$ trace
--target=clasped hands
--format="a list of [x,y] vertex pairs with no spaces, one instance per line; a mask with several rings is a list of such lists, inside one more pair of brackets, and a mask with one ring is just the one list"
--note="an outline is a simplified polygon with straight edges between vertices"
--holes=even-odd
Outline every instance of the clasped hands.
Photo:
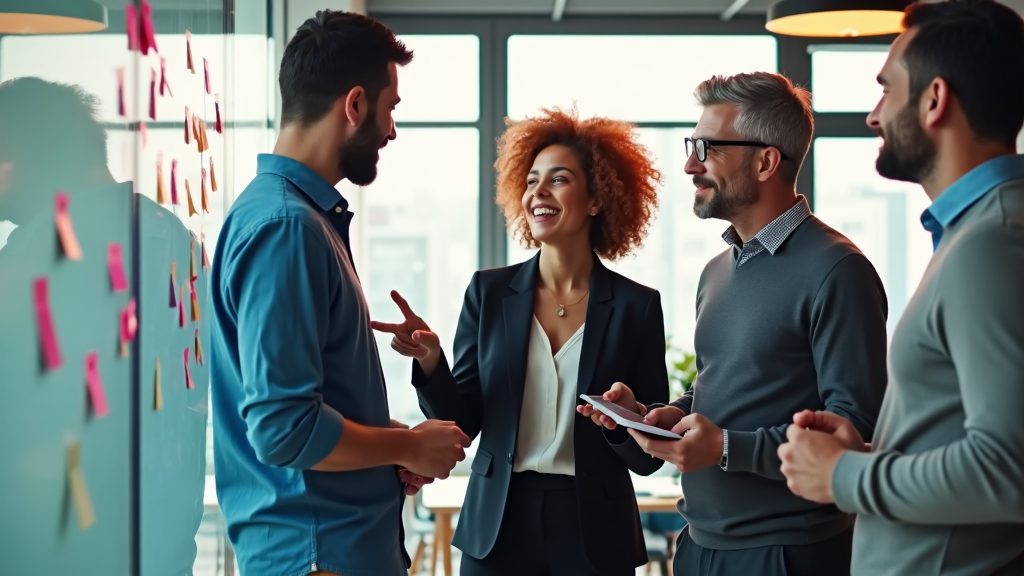
[[[662,439],[631,429],[626,430],[644,451],[651,456],[669,462],[682,472],[689,472],[720,464],[723,451],[723,434],[721,429],[701,414],[688,414],[673,406],[666,406],[647,411],[646,407],[636,401],[633,392],[624,383],[618,382],[601,396],[605,401],[612,402],[644,417],[644,423],[684,436],[680,440]],[[592,419],[594,423],[611,430],[618,426],[610,417],[597,412],[590,404],[577,406],[577,412]]]
[[871,446],[863,438],[858,430],[845,418],[832,412],[804,410],[794,415],[793,424],[788,427],[786,433],[788,442],[778,447],[778,455],[782,463],[781,472],[785,475],[789,489],[795,494],[811,501],[822,503],[833,503],[832,481],[835,468],[841,456],[849,450],[869,453]]

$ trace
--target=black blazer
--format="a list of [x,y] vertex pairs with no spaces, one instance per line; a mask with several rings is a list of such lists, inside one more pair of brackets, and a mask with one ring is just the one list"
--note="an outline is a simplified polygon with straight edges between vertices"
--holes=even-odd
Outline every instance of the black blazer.
[[[482,560],[492,550],[501,524],[514,459],[525,382],[528,348],[538,273],[539,255],[522,264],[477,272],[468,287],[454,342],[454,370],[443,359],[429,380],[414,361],[413,379],[423,412],[428,418],[454,421],[472,439],[481,434],[466,497],[452,543],[468,555]],[[663,313],[659,293],[608,270],[595,256],[579,369],[577,394],[603,394],[618,380],[628,384],[642,404],[666,403],[669,395]],[[574,412],[575,477],[585,555],[596,570],[621,573],[648,562],[634,491],[628,469],[645,476],[653,473],[664,463],[645,454],[624,430],[607,431]]]

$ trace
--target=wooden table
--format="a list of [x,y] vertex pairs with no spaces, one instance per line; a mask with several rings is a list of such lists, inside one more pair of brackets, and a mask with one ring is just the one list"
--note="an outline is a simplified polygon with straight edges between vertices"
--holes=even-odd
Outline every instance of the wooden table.
[[[436,564],[439,548],[442,555],[445,576],[452,576],[451,542],[453,535],[452,518],[459,513],[468,487],[469,476],[452,476],[445,480],[424,486],[422,490],[422,504],[435,515],[435,529],[431,563],[432,571]],[[633,484],[636,491],[646,495],[637,497],[639,512],[677,512],[676,503],[682,496],[680,487],[675,478],[668,476],[643,477],[632,475]]]

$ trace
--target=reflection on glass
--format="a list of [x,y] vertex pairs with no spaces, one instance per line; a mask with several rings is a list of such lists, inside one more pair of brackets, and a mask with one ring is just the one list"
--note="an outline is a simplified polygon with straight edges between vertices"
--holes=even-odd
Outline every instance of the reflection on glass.
[[[661,294],[667,332],[671,337],[673,345],[688,351],[693,350],[693,337],[696,321],[696,291],[701,272],[709,260],[727,248],[720,234],[728,227],[728,223],[716,220],[700,220],[692,212],[694,188],[690,177],[684,172],[685,154],[684,138],[692,134],[692,128],[670,129],[639,129],[640,141],[652,151],[656,158],[655,166],[663,173],[663,184],[659,192],[659,210],[644,244],[634,255],[617,262],[606,262],[609,268],[634,280],[659,290]],[[509,264],[523,261],[533,255],[536,251],[523,249],[516,240],[508,238],[508,260]]]
[[[132,288],[131,183],[118,182],[107,168],[105,132],[97,120],[97,97],[78,87],[32,78],[21,78],[0,84],[0,220],[14,227],[0,253],[0,382],[4,391],[0,409],[0,523],[3,527],[0,574],[60,573],[121,574],[129,573],[130,443],[132,364],[118,352],[119,314],[127,308]],[[129,289],[114,293],[109,270],[124,270]],[[119,250],[117,258],[107,258],[112,244]],[[62,240],[58,240],[57,226],[63,228]],[[8,42],[0,39],[0,53]]]
[[[515,120],[533,114],[540,108],[556,106],[567,108],[577,103],[582,116],[607,116],[618,120],[696,122],[701,112],[693,97],[693,91],[700,82],[716,74],[729,75],[744,72],[777,70],[776,39],[771,36],[695,36],[663,36],[513,35],[508,40],[508,115]],[[678,63],[667,70],[665,62]]]
[[394,112],[394,121],[455,121],[476,122],[479,117],[480,70],[479,39],[476,35],[400,35],[399,39],[415,52],[415,59],[400,71],[399,93],[404,99]]
[[[473,128],[452,128],[444,129],[409,128],[398,130],[398,138],[382,150],[377,182],[355,193],[344,191],[356,213],[352,233],[355,262],[374,319],[391,322],[400,321],[401,316],[390,296],[390,290],[398,290],[438,334],[449,358],[465,290],[473,273],[478,268],[479,156],[479,132]],[[377,334],[377,339],[386,380],[392,417],[411,425],[424,420],[411,384],[411,361],[390,350],[390,336]]]
[[890,335],[918,284],[932,253],[931,236],[921,227],[920,216],[931,202],[919,185],[883,179],[874,168],[881,140],[876,138],[817,138],[814,145],[815,170],[814,175],[815,204],[814,211],[819,218],[845,235],[861,249],[875,267],[885,287],[889,305],[888,326]]
[[[224,1],[196,0],[185,3],[152,2],[158,55],[128,51],[123,4],[108,4],[110,26],[103,34],[0,36],[0,80],[39,78],[45,92],[0,103],[0,380],[9,391],[0,407],[0,438],[27,437],[28,443],[0,442],[0,461],[16,465],[0,472],[0,519],[27,518],[12,530],[26,541],[9,541],[0,557],[0,574],[38,573],[42,557],[46,573],[127,574],[130,555],[129,512],[130,414],[138,409],[140,432],[140,576],[223,574],[225,542],[212,484],[212,446],[208,438],[208,372],[194,345],[207,346],[206,274],[202,264],[203,238],[208,258],[213,258],[221,222],[238,189],[252,178],[257,153],[268,151],[272,134],[268,122],[277,85],[271,78],[273,40],[267,38],[267,2],[239,2],[232,12],[234,34],[225,34]],[[60,369],[41,371],[31,282],[44,275],[49,281],[49,302],[64,360]],[[82,466],[97,521],[84,532],[77,526],[75,501],[67,486],[65,443],[80,440]],[[54,227],[54,191],[67,192],[76,235],[86,256],[78,263],[62,257]],[[110,412],[101,418],[92,413],[86,390],[82,355],[96,350]],[[119,350],[120,319],[130,297],[136,299],[139,337],[123,356]],[[121,244],[129,291],[111,292],[106,249],[113,242]],[[157,205],[157,157],[163,156],[163,185],[169,196],[172,160],[177,160],[178,204]],[[207,151],[185,141],[185,107],[206,123]],[[155,94],[151,118],[150,80],[164,72],[171,90]],[[186,30],[190,30],[195,72],[186,69]],[[170,304],[172,285],[187,317],[182,327],[178,308]],[[160,359],[161,405],[156,409],[156,361]],[[199,215],[188,216],[186,180]],[[184,354],[187,347],[193,388],[186,387]],[[207,172],[208,212],[202,207],[203,169]],[[133,385],[139,389],[139,406],[128,406]],[[215,102],[219,104],[224,133],[217,133]],[[209,175],[212,157],[219,189],[214,192]],[[78,93],[68,91],[52,83],[78,86]],[[198,310],[191,314],[193,287]],[[119,89],[118,70],[123,70],[123,89]],[[211,93],[205,88],[208,64]],[[148,124],[143,140],[139,121]]]
[[814,110],[820,112],[867,112],[873,109],[882,95],[882,87],[876,82],[876,77],[882,68],[887,56],[888,46],[856,46],[857,50],[831,50],[827,49],[815,50],[811,55],[812,69],[812,89]]

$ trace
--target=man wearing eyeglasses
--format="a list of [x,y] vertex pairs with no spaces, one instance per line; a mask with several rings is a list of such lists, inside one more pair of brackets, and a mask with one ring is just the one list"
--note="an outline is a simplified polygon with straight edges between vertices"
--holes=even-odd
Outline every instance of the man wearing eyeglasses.
[[[777,453],[795,412],[805,409],[830,411],[849,419],[863,435],[873,432],[886,385],[886,297],[874,268],[852,242],[813,216],[805,198],[795,193],[795,181],[810,144],[813,125],[809,93],[776,74],[757,73],[711,78],[700,85],[695,94],[704,111],[687,146],[686,170],[696,187],[694,211],[701,218],[723,219],[732,224],[722,236],[729,248],[708,263],[698,287],[695,345],[699,374],[690,392],[667,407],[650,407],[646,422],[685,435],[682,440],[658,440],[633,430],[629,431],[649,455],[669,461],[682,471],[683,497],[678,508],[689,524],[680,539],[674,562],[677,576],[726,576],[752,573],[761,576],[841,575],[849,573],[853,518],[832,505],[817,504],[795,496],[788,490]],[[606,399],[640,410],[627,388],[620,386],[606,394]]]

